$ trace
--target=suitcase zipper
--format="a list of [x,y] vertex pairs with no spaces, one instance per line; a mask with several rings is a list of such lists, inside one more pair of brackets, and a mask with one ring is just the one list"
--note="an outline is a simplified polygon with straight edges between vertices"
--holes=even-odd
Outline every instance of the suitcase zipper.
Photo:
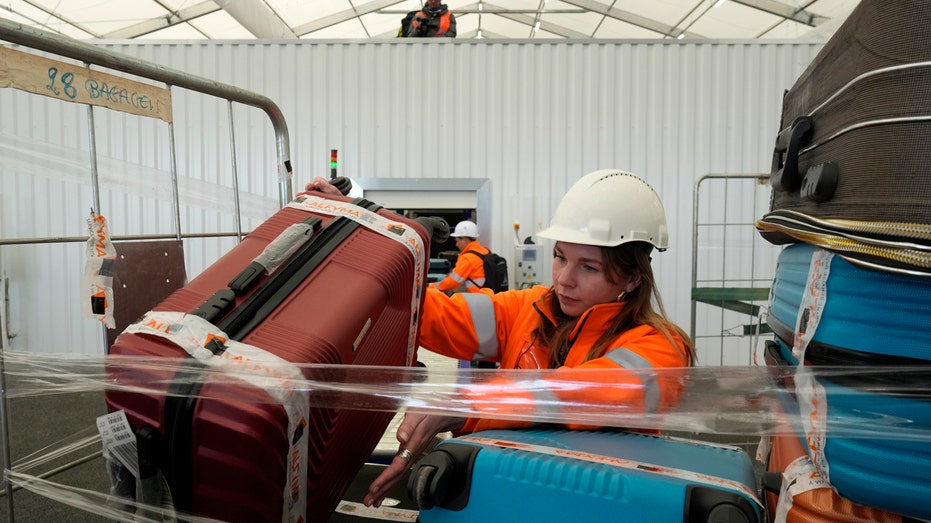
[[[768,214],[756,223],[756,228],[765,236],[769,233],[784,234],[796,240],[802,241],[839,253],[851,262],[891,272],[927,276],[927,272],[908,270],[908,267],[931,270],[931,245],[918,243],[895,241],[887,239],[898,236],[931,243],[931,227],[920,224],[885,222],[861,222],[850,220],[822,220],[789,210],[780,210]],[[870,258],[877,260],[891,260],[907,267],[880,266],[870,262]],[[856,258],[855,255],[864,256],[866,260]]]

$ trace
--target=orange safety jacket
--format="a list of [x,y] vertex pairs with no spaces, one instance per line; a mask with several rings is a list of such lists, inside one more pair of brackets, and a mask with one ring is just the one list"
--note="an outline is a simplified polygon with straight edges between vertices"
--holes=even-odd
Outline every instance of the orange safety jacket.
[[[453,15],[447,9],[439,16],[438,30],[433,34],[427,34],[423,36],[442,37],[448,36],[452,38],[456,36],[455,24]],[[414,17],[411,22],[411,34],[418,34],[422,20],[426,20],[430,19],[430,15],[425,11],[419,11]]]
[[474,240],[467,245],[460,253],[452,270],[444,279],[435,283],[435,288],[447,293],[463,286],[467,292],[480,292],[485,282],[485,275],[482,257],[472,254],[465,254],[468,250],[473,250],[483,254],[489,254],[489,250],[481,245],[478,241]]
[[[505,383],[492,392],[486,391],[468,395],[474,407],[498,415],[511,413],[531,416],[537,401],[584,404],[615,405],[625,413],[652,413],[665,411],[678,400],[683,387],[677,373],[665,373],[641,380],[645,369],[689,367],[690,353],[681,339],[674,345],[651,325],[638,326],[619,335],[600,357],[584,361],[589,350],[626,303],[617,302],[597,305],[582,313],[569,339],[569,349],[564,365],[556,371],[557,378],[585,382],[584,388],[556,387],[546,393],[521,391]],[[531,334],[541,321],[556,322],[549,312],[552,296],[544,296],[549,288],[537,285],[530,289],[506,291],[499,293],[460,293],[449,296],[430,288],[425,298],[419,343],[424,348],[456,359],[498,361],[500,369],[534,369],[547,368],[548,348],[534,346]],[[530,422],[483,418],[469,418],[457,434],[497,428],[518,428],[530,426]],[[612,370],[639,369],[635,372],[590,373],[590,369]],[[569,428],[593,428],[589,425],[569,424]]]

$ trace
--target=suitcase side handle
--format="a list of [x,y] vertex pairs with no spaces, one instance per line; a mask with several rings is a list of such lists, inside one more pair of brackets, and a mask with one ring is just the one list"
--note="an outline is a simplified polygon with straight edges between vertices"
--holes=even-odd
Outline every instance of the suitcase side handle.
[[832,199],[837,188],[839,177],[839,171],[838,166],[834,163],[828,162],[809,167],[801,183],[800,194],[801,198],[811,200],[821,204]]
[[301,222],[285,229],[271,242],[266,246],[262,253],[253,260],[248,266],[229,282],[228,287],[238,296],[243,296],[253,288],[264,276],[272,273],[299,248],[304,244],[319,230],[323,220],[315,216],[310,216]]
[[[308,241],[301,245],[279,270],[275,271],[262,286],[247,298],[224,319],[216,325],[234,340],[241,340],[256,326],[262,322],[280,304],[347,238],[361,225],[345,217],[340,216],[333,219]],[[354,204],[373,211],[381,208],[377,204],[361,198],[354,200]]]
[[159,518],[157,514],[148,507],[158,507],[161,499],[161,487],[158,475],[158,466],[160,455],[160,435],[154,427],[145,426],[136,431],[138,453],[139,477],[137,479],[137,486],[136,501],[142,505],[140,509],[143,515],[155,519]]
[[773,157],[771,172],[771,184],[776,190],[793,191],[799,190],[801,183],[798,164],[800,148],[811,140],[813,133],[812,117],[806,116],[800,116],[794,120],[791,126],[781,131],[777,136]]
[[782,486],[783,479],[782,472],[774,471],[767,471],[762,474],[761,481],[761,487],[764,492],[779,494]]
[[214,325],[234,307],[236,296],[233,290],[227,289],[218,290],[194,310],[190,314],[201,317]]

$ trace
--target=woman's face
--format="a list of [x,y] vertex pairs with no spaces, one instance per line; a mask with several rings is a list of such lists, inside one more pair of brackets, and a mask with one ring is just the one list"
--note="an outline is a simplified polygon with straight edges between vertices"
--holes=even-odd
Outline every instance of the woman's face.
[[559,242],[555,244],[552,274],[553,285],[561,307],[565,314],[575,317],[594,305],[616,301],[621,290],[631,292],[639,283],[639,277],[623,274],[619,281],[613,283],[608,280],[608,270],[603,259],[602,249],[596,246]]

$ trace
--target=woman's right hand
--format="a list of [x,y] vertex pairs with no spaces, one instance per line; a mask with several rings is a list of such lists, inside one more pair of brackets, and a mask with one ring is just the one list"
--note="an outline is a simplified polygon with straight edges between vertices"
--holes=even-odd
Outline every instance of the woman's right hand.
[[313,191],[326,193],[336,195],[341,195],[341,193],[337,187],[330,183],[327,179],[318,176],[306,184],[303,192],[298,193],[296,196],[301,196]]
[[365,505],[379,507],[391,488],[402,480],[405,474],[414,462],[430,449],[428,448],[437,434],[457,429],[463,425],[465,420],[461,417],[451,416],[441,416],[407,413],[398,427],[396,435],[399,442],[399,452],[388,467],[373,481],[363,501]]

